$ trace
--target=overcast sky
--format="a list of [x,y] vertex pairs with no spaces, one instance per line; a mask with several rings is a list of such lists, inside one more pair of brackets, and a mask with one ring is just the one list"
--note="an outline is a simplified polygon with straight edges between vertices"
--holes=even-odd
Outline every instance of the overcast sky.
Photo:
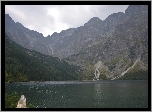
[[81,26],[82,26],[87,22],[93,17],[98,17],[102,20],[105,20],[108,16],[112,14],[112,13],[123,12],[125,13],[126,8],[127,10],[128,5],[6,5],[5,8],[5,13],[10,15],[13,20],[20,23],[24,26],[32,30],[35,30],[41,33],[46,37],[46,36],[51,35],[55,32],[59,32],[58,33],[69,28],[75,28]]

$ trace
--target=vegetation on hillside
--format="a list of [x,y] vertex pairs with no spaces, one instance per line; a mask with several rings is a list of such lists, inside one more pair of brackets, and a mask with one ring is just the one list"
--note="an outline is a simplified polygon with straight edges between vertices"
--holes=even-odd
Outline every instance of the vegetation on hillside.
[[5,82],[13,82],[32,81],[42,81],[65,80],[80,80],[80,75],[81,75],[80,71],[80,67],[74,65],[70,65],[64,60],[60,60],[59,58],[53,57],[46,55],[40,53],[32,50],[29,50],[24,48],[12,41],[10,39],[6,34],[5,37]]

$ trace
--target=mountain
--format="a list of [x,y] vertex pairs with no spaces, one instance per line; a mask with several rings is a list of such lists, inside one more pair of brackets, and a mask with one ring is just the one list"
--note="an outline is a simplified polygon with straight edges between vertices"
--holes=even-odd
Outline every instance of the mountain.
[[[148,6],[140,6],[136,5],[138,6],[129,6],[126,11],[124,16],[125,18],[120,23],[116,25],[114,30],[111,35],[105,36],[105,39],[83,50],[77,54],[73,55],[66,59],[70,60],[68,61],[77,65],[82,65],[91,76],[94,77],[92,74],[93,74],[95,68],[94,65],[95,64],[99,61],[103,62],[102,63],[101,70],[100,70],[102,74],[106,75],[107,78],[118,78],[123,76],[122,74],[126,71],[131,73],[135,73],[136,72],[141,73],[138,71],[144,71],[145,78],[147,78],[148,62]],[[138,60],[137,64],[134,62]]]
[[7,14],[5,16],[5,31],[11,39],[22,46],[26,48],[35,50],[44,54],[51,55],[55,57],[58,57],[62,59],[72,55],[75,54],[79,53],[81,50],[87,47],[91,44],[96,44],[99,40],[102,41],[102,39],[105,35],[109,35],[114,29],[116,25],[120,22],[123,17],[124,14],[122,13],[118,13],[110,15],[106,20],[103,21],[96,17],[91,18],[88,22],[83,25],[85,26],[81,26],[77,28],[72,28],[65,30],[64,30],[59,33],[54,32],[51,36],[47,36],[45,39],[42,34],[24,27],[23,25],[17,22],[17,23],[14,22],[11,17]]
[[[64,59],[69,63],[79,66],[83,69],[83,73],[82,78],[85,79],[93,79],[95,71],[98,68],[100,73],[100,79],[121,79],[123,75],[130,74],[136,74],[140,72],[144,74],[144,79],[148,78],[147,77],[148,67],[148,5],[129,5],[125,12],[126,13],[120,12],[111,14],[103,21],[96,17],[91,18],[88,22],[81,26],[77,28],[71,28],[64,30],[59,33],[53,33],[50,37],[50,35],[44,38],[43,35],[35,31],[30,30],[26,28],[19,23],[14,22],[9,15],[5,15],[5,31],[11,39],[25,48],[35,50],[41,53]],[[127,75],[128,77],[135,79],[143,79],[143,77],[135,78],[135,75],[131,76]],[[101,66],[99,67],[95,67],[94,65],[98,65],[99,61]]]
[[24,48],[21,46],[17,44],[8,37],[6,33],[5,35],[5,77],[6,75],[5,80],[6,82],[27,81],[39,81],[66,80],[78,80],[79,78],[80,72],[80,68],[74,65],[69,65],[65,60],[61,60],[55,57],[50,56],[42,54],[33,50],[31,50]]
[[14,22],[11,17],[7,14],[5,14],[5,32],[10,38],[12,40],[25,48],[33,50],[35,50],[44,54],[48,54],[48,52],[47,48],[41,41],[43,40],[43,36],[42,34],[37,32],[38,31],[30,30],[27,28],[26,28],[21,24],[17,22],[17,23]]

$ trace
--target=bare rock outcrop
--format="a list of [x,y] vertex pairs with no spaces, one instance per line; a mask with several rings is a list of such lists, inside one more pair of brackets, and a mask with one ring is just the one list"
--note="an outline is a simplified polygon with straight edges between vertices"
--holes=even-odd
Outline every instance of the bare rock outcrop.
[[18,100],[18,104],[16,108],[27,108],[26,105],[26,99],[24,95],[21,95],[21,97],[19,101]]

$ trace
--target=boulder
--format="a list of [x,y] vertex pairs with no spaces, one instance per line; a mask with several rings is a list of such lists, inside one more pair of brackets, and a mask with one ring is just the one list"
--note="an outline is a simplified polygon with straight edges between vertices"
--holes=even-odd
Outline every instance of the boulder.
[[16,108],[27,108],[26,105],[26,99],[24,95],[21,95],[21,97],[19,101],[18,100],[18,104]]

